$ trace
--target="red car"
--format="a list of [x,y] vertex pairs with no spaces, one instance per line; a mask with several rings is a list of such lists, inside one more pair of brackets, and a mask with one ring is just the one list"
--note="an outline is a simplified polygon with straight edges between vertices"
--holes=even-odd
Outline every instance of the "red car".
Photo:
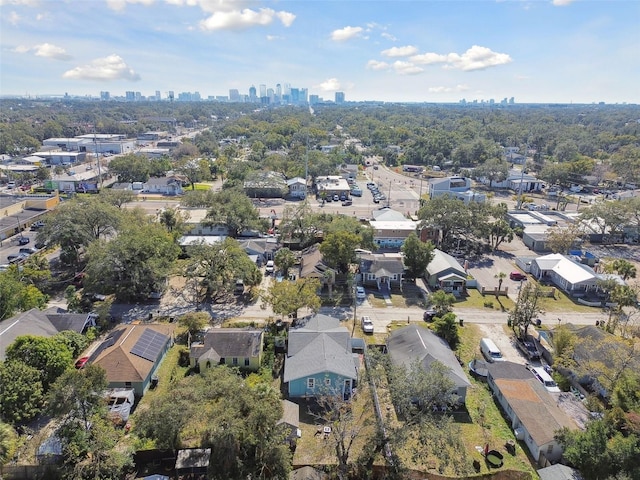
[[525,280],[527,279],[526,275],[518,271],[512,271],[509,276],[511,280],[520,281]]
[[84,357],[82,357],[76,361],[75,366],[76,369],[80,369],[84,368],[89,359],[88,355]]

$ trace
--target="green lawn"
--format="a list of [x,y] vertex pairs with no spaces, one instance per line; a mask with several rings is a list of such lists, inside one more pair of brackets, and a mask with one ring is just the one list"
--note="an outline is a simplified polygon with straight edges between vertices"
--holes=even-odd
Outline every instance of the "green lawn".
[[[492,295],[483,295],[476,289],[467,289],[467,295],[456,302],[453,306],[460,308],[471,308],[503,311],[512,309],[515,305],[511,299],[505,296],[496,297]],[[493,306],[485,306],[485,301],[487,305],[491,302]]]

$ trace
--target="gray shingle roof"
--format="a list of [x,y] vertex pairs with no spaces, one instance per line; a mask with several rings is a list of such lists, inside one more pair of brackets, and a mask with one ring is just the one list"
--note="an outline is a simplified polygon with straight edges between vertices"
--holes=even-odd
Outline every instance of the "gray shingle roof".
[[350,335],[346,327],[340,326],[338,319],[324,315],[319,314],[301,320],[302,324],[300,327],[290,330],[287,357],[285,361],[284,381],[287,382],[325,372],[329,372],[353,379],[357,378],[356,366],[351,349]]
[[213,329],[208,331],[204,338],[203,345],[193,344],[191,350],[191,356],[203,360],[212,360],[219,363],[220,358],[235,357],[256,357],[259,355],[263,337],[263,331],[255,329],[225,328],[223,329]]
[[440,362],[450,369],[449,374],[450,379],[455,383],[456,387],[465,387],[471,385],[458,361],[446,342],[426,328],[415,325],[412,325],[393,331],[386,343],[393,364],[409,367],[416,359],[427,369],[435,360]]
[[464,269],[460,263],[455,258],[448,254],[437,249],[434,249],[433,254],[434,254],[433,258],[427,267],[427,271],[430,276],[437,275],[450,269],[458,273],[466,278],[466,274]]

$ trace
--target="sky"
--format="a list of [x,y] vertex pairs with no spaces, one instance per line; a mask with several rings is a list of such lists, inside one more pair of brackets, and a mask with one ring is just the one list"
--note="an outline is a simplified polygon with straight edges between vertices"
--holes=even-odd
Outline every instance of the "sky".
[[202,97],[228,95],[231,88],[247,95],[251,86],[273,88],[278,84],[307,89],[309,94],[333,101],[336,91],[344,92],[346,101],[428,102],[489,101],[514,97],[515,103],[640,103],[640,0],[392,0],[297,0],[293,1],[227,0],[0,0],[0,95],[80,95],[99,97],[101,90],[122,97],[126,91],[140,91],[143,96],[198,91]]

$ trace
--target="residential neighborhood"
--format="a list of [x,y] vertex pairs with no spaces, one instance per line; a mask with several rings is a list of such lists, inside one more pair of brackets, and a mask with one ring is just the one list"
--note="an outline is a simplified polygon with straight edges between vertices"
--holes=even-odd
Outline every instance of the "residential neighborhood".
[[[538,148],[495,142],[481,163],[452,150],[446,158],[422,156],[414,144],[388,141],[381,150],[359,136],[358,110],[348,132],[334,126],[314,140],[291,131],[288,146],[238,128],[244,122],[261,129],[261,111],[239,111],[237,115],[198,126],[150,119],[141,133],[102,133],[47,137],[29,156],[7,155],[0,164],[0,432],[8,453],[0,458],[1,478],[169,478],[174,479],[237,478],[554,478],[613,479],[618,472],[636,478],[640,448],[638,381],[640,346],[638,197],[606,192],[625,178],[614,169],[582,195],[570,190],[575,174],[561,177],[552,153],[542,166]],[[579,446],[598,436],[612,465],[595,474]],[[273,111],[280,123],[308,113]],[[330,109],[314,114],[336,124]]]

